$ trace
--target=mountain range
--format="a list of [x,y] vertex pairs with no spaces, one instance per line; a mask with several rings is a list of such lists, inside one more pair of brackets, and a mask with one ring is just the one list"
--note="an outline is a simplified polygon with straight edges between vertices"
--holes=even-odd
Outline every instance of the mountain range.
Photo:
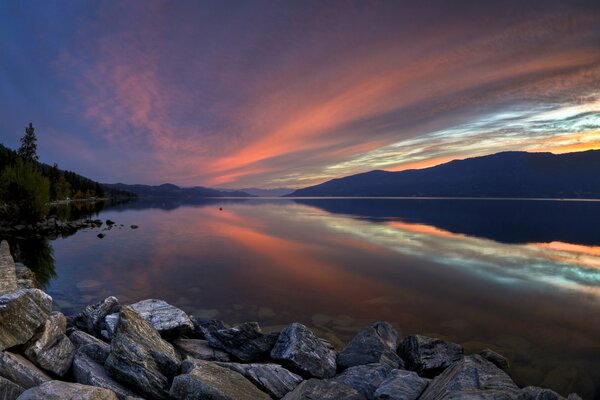
[[241,191],[225,191],[198,186],[194,187],[184,188],[168,183],[160,185],[124,184],[123,183],[109,184],[103,184],[103,186],[111,189],[129,192],[141,197],[150,198],[181,198],[186,199],[220,197],[254,197],[249,194]]

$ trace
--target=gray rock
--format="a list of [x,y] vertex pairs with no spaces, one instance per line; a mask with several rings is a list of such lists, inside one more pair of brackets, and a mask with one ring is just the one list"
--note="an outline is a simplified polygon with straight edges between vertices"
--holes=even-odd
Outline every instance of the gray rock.
[[484,349],[479,353],[482,357],[491,362],[499,368],[504,370],[508,370],[510,368],[510,364],[507,358],[500,354],[490,349]]
[[283,397],[283,400],[363,400],[367,400],[364,396],[351,387],[336,381],[330,380],[310,379],[299,384],[294,390]]
[[0,244],[0,296],[10,292],[17,290],[17,279],[15,265],[14,261],[9,248],[8,242],[2,241]]
[[97,363],[104,364],[110,352],[110,345],[80,330],[74,330],[69,337],[69,338],[77,350],[79,350]]
[[373,397],[377,400],[416,400],[426,388],[430,380],[419,376],[417,372],[397,369],[392,371],[386,380],[382,382],[375,392]]
[[176,349],[184,357],[188,356],[192,358],[208,361],[217,361],[226,362],[230,361],[230,357],[228,353],[211,347],[209,346],[208,341],[200,339],[175,339],[172,343]]
[[19,396],[17,400],[118,400],[115,393],[108,389],[101,388],[73,383],[64,382],[55,380],[47,382],[37,387],[29,389]]
[[22,356],[20,355],[5,351],[0,353],[0,376],[2,376],[17,384],[25,389],[28,389],[40,385],[45,382],[52,380],[48,375]]
[[490,362],[478,355],[470,355],[453,364],[432,380],[419,399],[419,400],[460,399],[464,398],[475,399],[516,399],[520,394],[520,390],[507,374]]
[[24,392],[25,389],[9,380],[4,378],[0,376],[0,400],[14,400],[18,398],[20,394]]
[[533,386],[529,386],[522,389],[518,400],[564,400],[564,398],[555,392],[549,389],[545,389],[538,387]]
[[36,330],[45,322],[51,310],[52,304],[52,298],[38,289],[20,289],[15,291],[8,293],[0,297],[0,351],[18,345],[23,344],[31,339]]
[[109,389],[113,391],[120,400],[125,400],[128,396],[135,397],[136,394],[111,378],[106,370],[99,364],[94,361],[86,355],[78,351],[73,362],[73,373],[74,381],[78,383],[93,386]]
[[190,316],[191,321],[192,320],[194,328],[194,332],[196,336],[206,339],[208,337],[209,333],[217,330],[229,328],[230,327],[220,320],[211,319],[209,320],[202,320],[197,318],[193,316]]
[[93,305],[86,306],[83,311],[74,318],[74,325],[80,329],[95,336],[99,336],[101,331],[105,329],[104,320],[107,315],[115,313],[121,308],[117,298],[111,296]]
[[160,336],[156,330],[129,306],[123,306],[120,313],[120,317],[116,327],[110,353],[105,365],[114,377],[119,381],[132,386],[141,392],[158,399],[168,399],[169,379],[177,373],[180,364],[180,360],[174,348]]
[[261,390],[267,393],[274,399],[279,399],[291,391],[303,381],[301,377],[291,372],[277,364],[261,364],[217,363],[218,365],[235,371],[241,374]]
[[232,355],[238,359],[245,362],[256,361],[267,357],[274,345],[277,339],[275,335],[266,335],[261,332],[259,325],[255,321],[238,325],[231,328],[219,329],[208,333],[207,339],[210,346],[220,349]]
[[279,335],[276,343],[271,352],[271,357],[292,371],[306,377],[329,378],[333,377],[336,372],[336,352],[325,345],[304,325],[297,323],[292,323],[285,328]]
[[[104,327],[106,328],[101,331],[101,335],[109,340],[111,340],[119,318],[119,314],[117,313],[112,313],[114,314],[107,315],[104,320]],[[106,335],[103,334],[106,333]]]
[[404,361],[406,369],[414,371],[420,375],[426,377],[431,378],[437,375],[450,365],[463,358],[463,347],[457,344],[436,338],[432,338],[420,335],[412,335],[406,337],[400,344],[398,348],[398,353]]
[[195,360],[193,361],[184,361],[182,368],[183,374],[176,376],[173,381],[170,391],[170,395],[177,400],[194,400],[199,399],[228,400],[269,400],[270,396],[261,391],[240,374],[234,371],[206,361]]
[[17,280],[17,284],[18,288],[24,288],[28,289],[32,288],[36,288],[40,289],[41,287],[34,272],[32,271],[22,263],[15,263],[15,267]]
[[403,362],[396,353],[397,341],[398,337],[397,333],[389,323],[380,321],[369,326],[360,331],[346,346],[339,354],[337,360],[338,367],[346,368],[359,365],[375,363],[381,363],[386,364],[393,368],[403,367]]
[[341,374],[335,377],[334,380],[352,387],[357,391],[370,400],[374,399],[374,394],[378,387],[390,376],[393,368],[386,364],[375,363],[375,364],[360,365],[348,368]]
[[64,376],[70,367],[75,353],[75,348],[65,334],[66,330],[66,320],[63,314],[57,312],[50,315],[46,322],[24,346],[24,353],[26,357],[36,365],[59,376]]

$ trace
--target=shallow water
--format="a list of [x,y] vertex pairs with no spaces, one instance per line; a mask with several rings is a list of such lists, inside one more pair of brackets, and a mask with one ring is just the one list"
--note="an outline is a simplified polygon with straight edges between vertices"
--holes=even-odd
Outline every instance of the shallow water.
[[587,398],[600,398],[600,202],[382,199],[257,200],[209,200],[188,205],[163,201],[131,203],[102,211],[100,217],[125,225],[108,230],[104,239],[97,238],[98,230],[79,231],[76,235],[51,242],[55,271],[45,271],[48,292],[54,297],[57,307],[70,314],[84,305],[114,294],[124,303],[147,298],[161,298],[201,318],[218,318],[230,323],[255,320],[270,331],[292,321],[300,321],[318,330],[320,334],[339,344],[349,339],[359,328],[375,320],[388,320],[403,334],[416,332],[451,339],[476,352],[488,346],[506,355],[512,361],[511,374],[520,385],[550,386],[563,394],[574,391]]

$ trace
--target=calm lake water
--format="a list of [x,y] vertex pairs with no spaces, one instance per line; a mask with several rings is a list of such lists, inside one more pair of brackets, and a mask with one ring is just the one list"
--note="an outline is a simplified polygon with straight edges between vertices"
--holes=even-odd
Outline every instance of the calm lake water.
[[124,303],[159,297],[201,318],[218,318],[228,322],[259,321],[266,330],[275,330],[292,321],[300,321],[339,345],[353,336],[358,329],[376,320],[388,320],[403,334],[418,333],[450,339],[463,344],[469,352],[491,347],[510,358],[512,376],[519,384],[551,387],[563,394],[574,390],[585,398],[600,398],[600,202],[463,200],[339,199],[308,200],[257,199],[249,200],[212,200],[186,205],[159,200],[125,204],[102,211],[98,217],[125,225],[106,232],[104,240],[96,237],[99,230],[87,230],[40,247],[40,260],[53,252],[54,261],[36,268],[47,281],[47,291],[54,297],[57,307],[69,315],[85,305],[115,294]]

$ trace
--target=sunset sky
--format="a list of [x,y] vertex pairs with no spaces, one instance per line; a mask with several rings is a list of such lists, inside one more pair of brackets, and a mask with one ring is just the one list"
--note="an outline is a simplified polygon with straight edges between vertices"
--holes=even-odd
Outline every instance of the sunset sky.
[[600,1],[430,1],[129,1],[7,1],[0,2],[0,142],[15,149],[28,121],[36,126],[40,159],[104,182],[194,185],[218,187],[302,187],[336,177],[375,169],[398,170],[428,166],[455,159],[508,150],[564,152],[600,148]]

